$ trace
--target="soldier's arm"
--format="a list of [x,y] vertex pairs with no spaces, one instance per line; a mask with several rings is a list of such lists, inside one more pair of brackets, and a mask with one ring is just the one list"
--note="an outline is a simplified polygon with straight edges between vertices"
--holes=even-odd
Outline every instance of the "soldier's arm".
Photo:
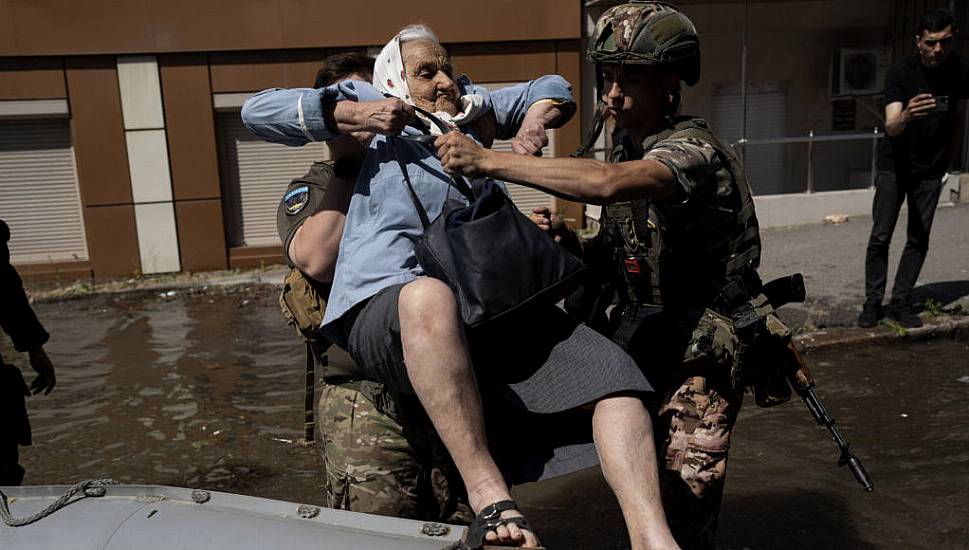
[[307,276],[317,281],[325,283],[332,281],[340,243],[346,219],[346,215],[353,189],[353,183],[335,177],[330,183],[322,200],[320,210],[306,219],[295,232],[288,248],[289,257],[293,264]]
[[452,133],[441,137],[435,142],[445,170],[472,176],[484,175],[538,189],[568,200],[599,204],[642,198],[664,198],[679,191],[678,181],[672,170],[664,163],[654,159],[645,159],[614,164],[591,159],[559,158],[545,159],[484,149],[462,135]]

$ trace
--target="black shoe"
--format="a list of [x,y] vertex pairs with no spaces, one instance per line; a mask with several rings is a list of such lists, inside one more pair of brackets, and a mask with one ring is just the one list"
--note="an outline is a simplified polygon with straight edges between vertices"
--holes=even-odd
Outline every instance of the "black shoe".
[[888,317],[896,322],[901,326],[907,328],[915,328],[922,327],[923,323],[916,313],[915,308],[911,305],[906,303],[904,304],[893,304],[889,306]]
[[857,320],[857,325],[862,328],[872,328],[876,326],[878,321],[883,315],[881,305],[873,302],[866,302],[863,307],[863,309]]

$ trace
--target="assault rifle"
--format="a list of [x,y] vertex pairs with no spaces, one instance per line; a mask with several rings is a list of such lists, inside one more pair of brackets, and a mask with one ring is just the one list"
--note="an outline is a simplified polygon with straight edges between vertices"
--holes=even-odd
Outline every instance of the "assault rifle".
[[[793,343],[787,342],[788,359],[784,366],[786,379],[789,385],[802,399],[818,424],[826,427],[841,452],[838,462],[839,466],[847,465],[858,482],[869,492],[873,491],[873,484],[859,458],[851,451],[850,446],[835,425],[835,421],[828,412],[816,394],[814,379]],[[801,273],[774,280],[764,285],[762,291],[775,309],[786,303],[793,302],[803,302],[806,294]]]

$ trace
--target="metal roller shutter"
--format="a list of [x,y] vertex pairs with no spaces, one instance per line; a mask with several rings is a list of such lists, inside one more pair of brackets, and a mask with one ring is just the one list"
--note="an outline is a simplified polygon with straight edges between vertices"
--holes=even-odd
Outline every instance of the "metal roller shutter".
[[[785,187],[785,146],[781,144],[752,144],[745,147],[744,172],[755,195],[767,195],[796,191]],[[747,95],[748,102],[747,123],[747,139],[777,138],[785,136],[784,119],[786,112],[786,94],[782,92],[754,92]],[[730,143],[735,143],[740,139],[742,110],[741,96],[737,93],[727,95],[715,95],[713,99],[713,128],[721,138]]]
[[[522,213],[530,214],[533,208],[540,207],[547,207],[552,205],[553,197],[546,193],[520,185],[508,184],[507,187],[512,200]],[[542,149],[542,156],[547,158],[553,156],[557,130],[548,130],[549,145]],[[492,146],[492,150],[511,152],[511,140],[496,140]],[[495,90],[516,84],[517,83],[495,83],[481,85],[488,90]]]
[[9,226],[11,231],[10,250],[12,264],[40,263],[88,259],[69,120],[20,120],[0,123],[0,216]]
[[276,226],[276,208],[289,181],[305,174],[312,163],[328,157],[328,151],[323,143],[311,143],[301,147],[293,147],[265,142],[252,135],[243,125],[238,110],[217,114],[223,197],[227,231],[227,239],[230,246],[263,246],[280,244]]
[[[512,184],[507,184],[507,188],[512,200],[522,213],[530,214],[533,208],[540,207],[548,207],[552,205],[552,196],[541,191],[520,185]],[[551,157],[555,146],[555,138],[557,130],[548,130],[549,145],[543,148],[542,153],[543,157]],[[492,150],[499,151],[511,152],[511,140],[497,140],[492,144]]]

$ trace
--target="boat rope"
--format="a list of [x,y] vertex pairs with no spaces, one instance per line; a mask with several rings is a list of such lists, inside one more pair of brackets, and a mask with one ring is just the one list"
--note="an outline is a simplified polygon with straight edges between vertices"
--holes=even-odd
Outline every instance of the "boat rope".
[[[87,497],[98,497],[105,496],[107,485],[119,485],[117,481],[110,479],[93,479],[77,483],[48,507],[26,518],[15,518],[11,516],[7,495],[0,491],[0,515],[5,525],[12,527],[19,527],[31,524],[50,515],[71,503]],[[76,495],[82,495],[75,499]]]

